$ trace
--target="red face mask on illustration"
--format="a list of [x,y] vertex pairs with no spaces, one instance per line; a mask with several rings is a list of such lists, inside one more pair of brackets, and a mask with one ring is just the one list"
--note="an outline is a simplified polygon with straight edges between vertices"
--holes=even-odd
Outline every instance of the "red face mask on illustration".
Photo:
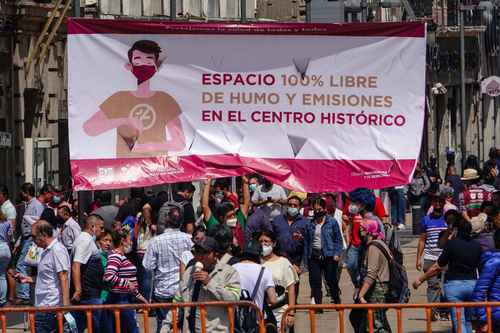
[[135,77],[136,77],[138,81],[138,85],[148,80],[152,77],[153,77],[157,70],[155,65],[141,65],[135,66],[135,64],[132,68],[132,72]]

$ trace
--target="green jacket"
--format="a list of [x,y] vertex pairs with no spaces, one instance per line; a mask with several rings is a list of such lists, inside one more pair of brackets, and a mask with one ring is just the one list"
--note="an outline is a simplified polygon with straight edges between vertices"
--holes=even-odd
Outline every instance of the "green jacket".
[[[239,275],[233,267],[223,263],[218,262],[213,270],[210,274],[211,279],[207,285],[202,287],[199,295],[198,302],[221,301],[239,301],[241,292]],[[225,333],[229,331],[229,320],[227,314],[227,309],[224,307],[207,307],[206,316],[206,332],[217,333]],[[180,283],[178,291],[174,298],[174,302],[190,302],[193,294],[195,281],[192,280],[192,275],[194,267],[192,266],[186,270]],[[191,309],[186,308],[184,312],[183,325],[183,332],[189,332],[189,327],[187,319]],[[196,332],[201,332],[201,326],[200,313],[199,308],[196,312]]]

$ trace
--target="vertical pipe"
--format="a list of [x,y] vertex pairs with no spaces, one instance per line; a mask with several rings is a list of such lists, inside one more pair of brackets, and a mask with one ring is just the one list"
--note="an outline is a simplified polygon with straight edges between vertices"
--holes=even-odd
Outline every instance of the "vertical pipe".
[[[89,311],[86,311],[87,330],[87,333],[93,333],[93,326],[92,317],[92,313],[89,309]],[[94,332],[97,333],[99,332]]]
[[33,312],[30,312],[28,316],[29,316],[29,325],[31,333],[36,333],[35,315]]
[[461,320],[462,314],[461,316],[462,308],[458,307],[456,307],[456,324],[456,332],[458,333],[462,333]]
[[234,315],[234,308],[231,304],[227,309],[229,322],[229,332],[234,332],[235,328]]
[[425,308],[426,316],[426,329],[427,333],[432,333],[432,309],[430,308]]
[[64,329],[63,316],[62,312],[58,311],[56,315],[57,318],[58,330],[59,333],[64,333]]
[[403,333],[402,316],[402,310],[403,309],[399,308],[395,311],[397,311],[397,332],[399,333]]
[[246,0],[240,0],[240,14],[241,22],[246,22],[247,18],[247,14],[246,10],[247,5]]
[[[173,307],[171,311],[172,311],[172,315],[173,321],[172,319],[173,325],[173,333],[178,333],[178,324],[177,315],[178,309],[177,307]],[[184,319],[185,318],[181,318],[182,323]]]
[[466,121],[466,100],[465,95],[466,91],[465,84],[465,47],[464,24],[464,11],[461,5],[459,9],[460,31],[460,61],[461,83],[461,107],[460,112],[461,118],[460,122],[461,122],[460,132],[461,140],[461,144],[462,166],[466,165],[465,164],[466,156],[466,128],[467,124]]
[[200,312],[201,330],[202,333],[207,333],[206,328],[206,309],[204,305],[201,305],[199,308]]
[[[144,333],[149,333],[150,328],[149,325],[149,310],[148,308],[144,308],[143,311],[144,330]],[[173,318],[172,320],[173,322],[176,321],[176,317],[171,317]]]
[[309,310],[310,329],[310,333],[316,333],[316,315],[315,310]]
[[498,107],[498,97],[494,97],[494,103],[493,122],[493,146],[497,147],[497,139],[498,135],[497,134],[496,135],[498,118],[497,113],[499,112]]
[[492,333],[492,314],[491,307],[487,307],[486,310],[487,317],[488,333]]
[[368,323],[369,333],[374,333],[373,313],[373,309],[371,308],[370,308],[368,310]]
[[3,313],[0,315],[2,328],[2,333],[7,333],[7,322],[5,313]]
[[344,309],[340,309],[339,312],[339,333],[344,333],[345,331],[345,311]]
[[306,18],[305,16],[306,23],[310,23],[312,22],[311,11],[311,1],[313,0],[306,0]]
[[81,15],[81,13],[80,0],[72,0],[72,16],[76,17],[80,17]]
[[118,310],[114,310],[115,328],[115,332],[117,333],[121,333],[120,313],[120,311]]
[[176,0],[170,0],[170,18],[171,20],[175,20],[176,18],[176,11],[177,13],[176,4]]

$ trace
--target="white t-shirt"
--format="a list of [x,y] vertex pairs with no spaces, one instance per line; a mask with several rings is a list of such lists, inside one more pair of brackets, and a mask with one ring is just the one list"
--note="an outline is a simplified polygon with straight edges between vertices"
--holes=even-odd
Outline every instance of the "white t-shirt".
[[[250,296],[251,296],[257,282],[261,269],[264,266],[258,264],[252,263],[238,263],[233,266],[239,274],[240,278],[241,290],[247,290]],[[263,307],[265,292],[270,288],[275,286],[272,275],[271,271],[267,268],[265,268],[259,287],[254,300],[257,305],[261,310]]]
[[[286,289],[290,286],[296,283],[299,283],[299,278],[297,273],[288,259],[284,257],[279,257],[279,259],[274,261],[268,261],[263,264],[266,268],[270,269],[272,273],[273,280],[276,286],[280,286]],[[288,304],[273,310],[273,314],[274,314],[277,320],[279,326],[283,314],[288,307]]]
[[260,185],[255,191],[252,197],[252,202],[257,203],[257,202],[266,201],[270,196],[272,200],[281,200],[285,201],[287,200],[287,196],[285,191],[281,186],[273,184],[270,190],[266,192],[262,191],[263,185]]
[[5,216],[7,220],[15,220],[17,215],[15,207],[11,202],[10,200],[6,200],[1,206],[1,211]]
[[73,260],[82,264],[86,264],[91,256],[99,253],[98,249],[95,242],[90,234],[84,231],[80,233],[78,237],[74,241],[72,250]]

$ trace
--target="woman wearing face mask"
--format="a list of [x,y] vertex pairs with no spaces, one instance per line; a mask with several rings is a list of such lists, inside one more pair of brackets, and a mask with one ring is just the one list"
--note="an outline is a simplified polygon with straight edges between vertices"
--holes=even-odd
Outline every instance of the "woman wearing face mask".
[[[272,313],[276,320],[278,332],[280,330],[282,315],[288,307],[295,305],[295,286],[299,281],[297,273],[288,259],[285,258],[276,254],[278,252],[276,235],[271,231],[261,231],[257,238],[262,246],[263,252],[263,265],[271,270],[273,279],[276,286],[276,291],[278,295],[278,303],[272,306]],[[289,313],[286,319],[287,327],[293,327],[295,318],[293,313]]]
[[225,224],[234,230],[235,245],[241,249],[245,247],[245,239],[244,235],[247,225],[247,221],[250,202],[250,196],[248,180],[246,177],[242,177],[243,183],[243,202],[237,210],[233,202],[227,201],[223,201],[217,208],[214,215],[209,205],[210,195],[211,180],[207,179],[204,184],[202,199],[202,207],[206,229],[209,231],[219,224]]
[[341,304],[337,276],[338,264],[342,253],[343,243],[340,229],[338,223],[331,217],[326,215],[326,202],[323,198],[314,199],[312,206],[314,210],[314,221],[308,225],[305,238],[305,261],[309,269],[309,280],[315,303],[316,304],[322,304],[322,274],[331,292],[332,298],[332,303]]
[[[105,282],[110,284],[110,291],[107,302],[109,304],[127,304],[134,303],[135,299],[139,300],[140,302],[147,303],[146,299],[139,293],[137,278],[137,268],[129,261],[125,255],[129,253],[132,249],[132,243],[129,229],[123,227],[121,231],[113,233],[112,237],[114,248],[108,257],[107,263],[103,279]],[[139,333],[137,323],[135,310],[121,310],[120,317],[122,331],[126,333]],[[108,331],[114,332],[112,328]]]
[[[359,303],[386,303],[385,295],[387,294],[389,287],[388,283],[390,278],[389,263],[383,252],[391,253],[384,241],[384,234],[380,230],[378,221],[368,219],[364,219],[361,225],[361,235],[368,248],[364,251],[361,278],[362,283],[358,298]],[[373,326],[375,332],[383,333],[392,332],[388,322],[385,309],[374,310],[373,317]],[[367,332],[369,325],[366,312],[363,312],[363,316],[360,322],[352,322],[355,327],[355,332]]]

